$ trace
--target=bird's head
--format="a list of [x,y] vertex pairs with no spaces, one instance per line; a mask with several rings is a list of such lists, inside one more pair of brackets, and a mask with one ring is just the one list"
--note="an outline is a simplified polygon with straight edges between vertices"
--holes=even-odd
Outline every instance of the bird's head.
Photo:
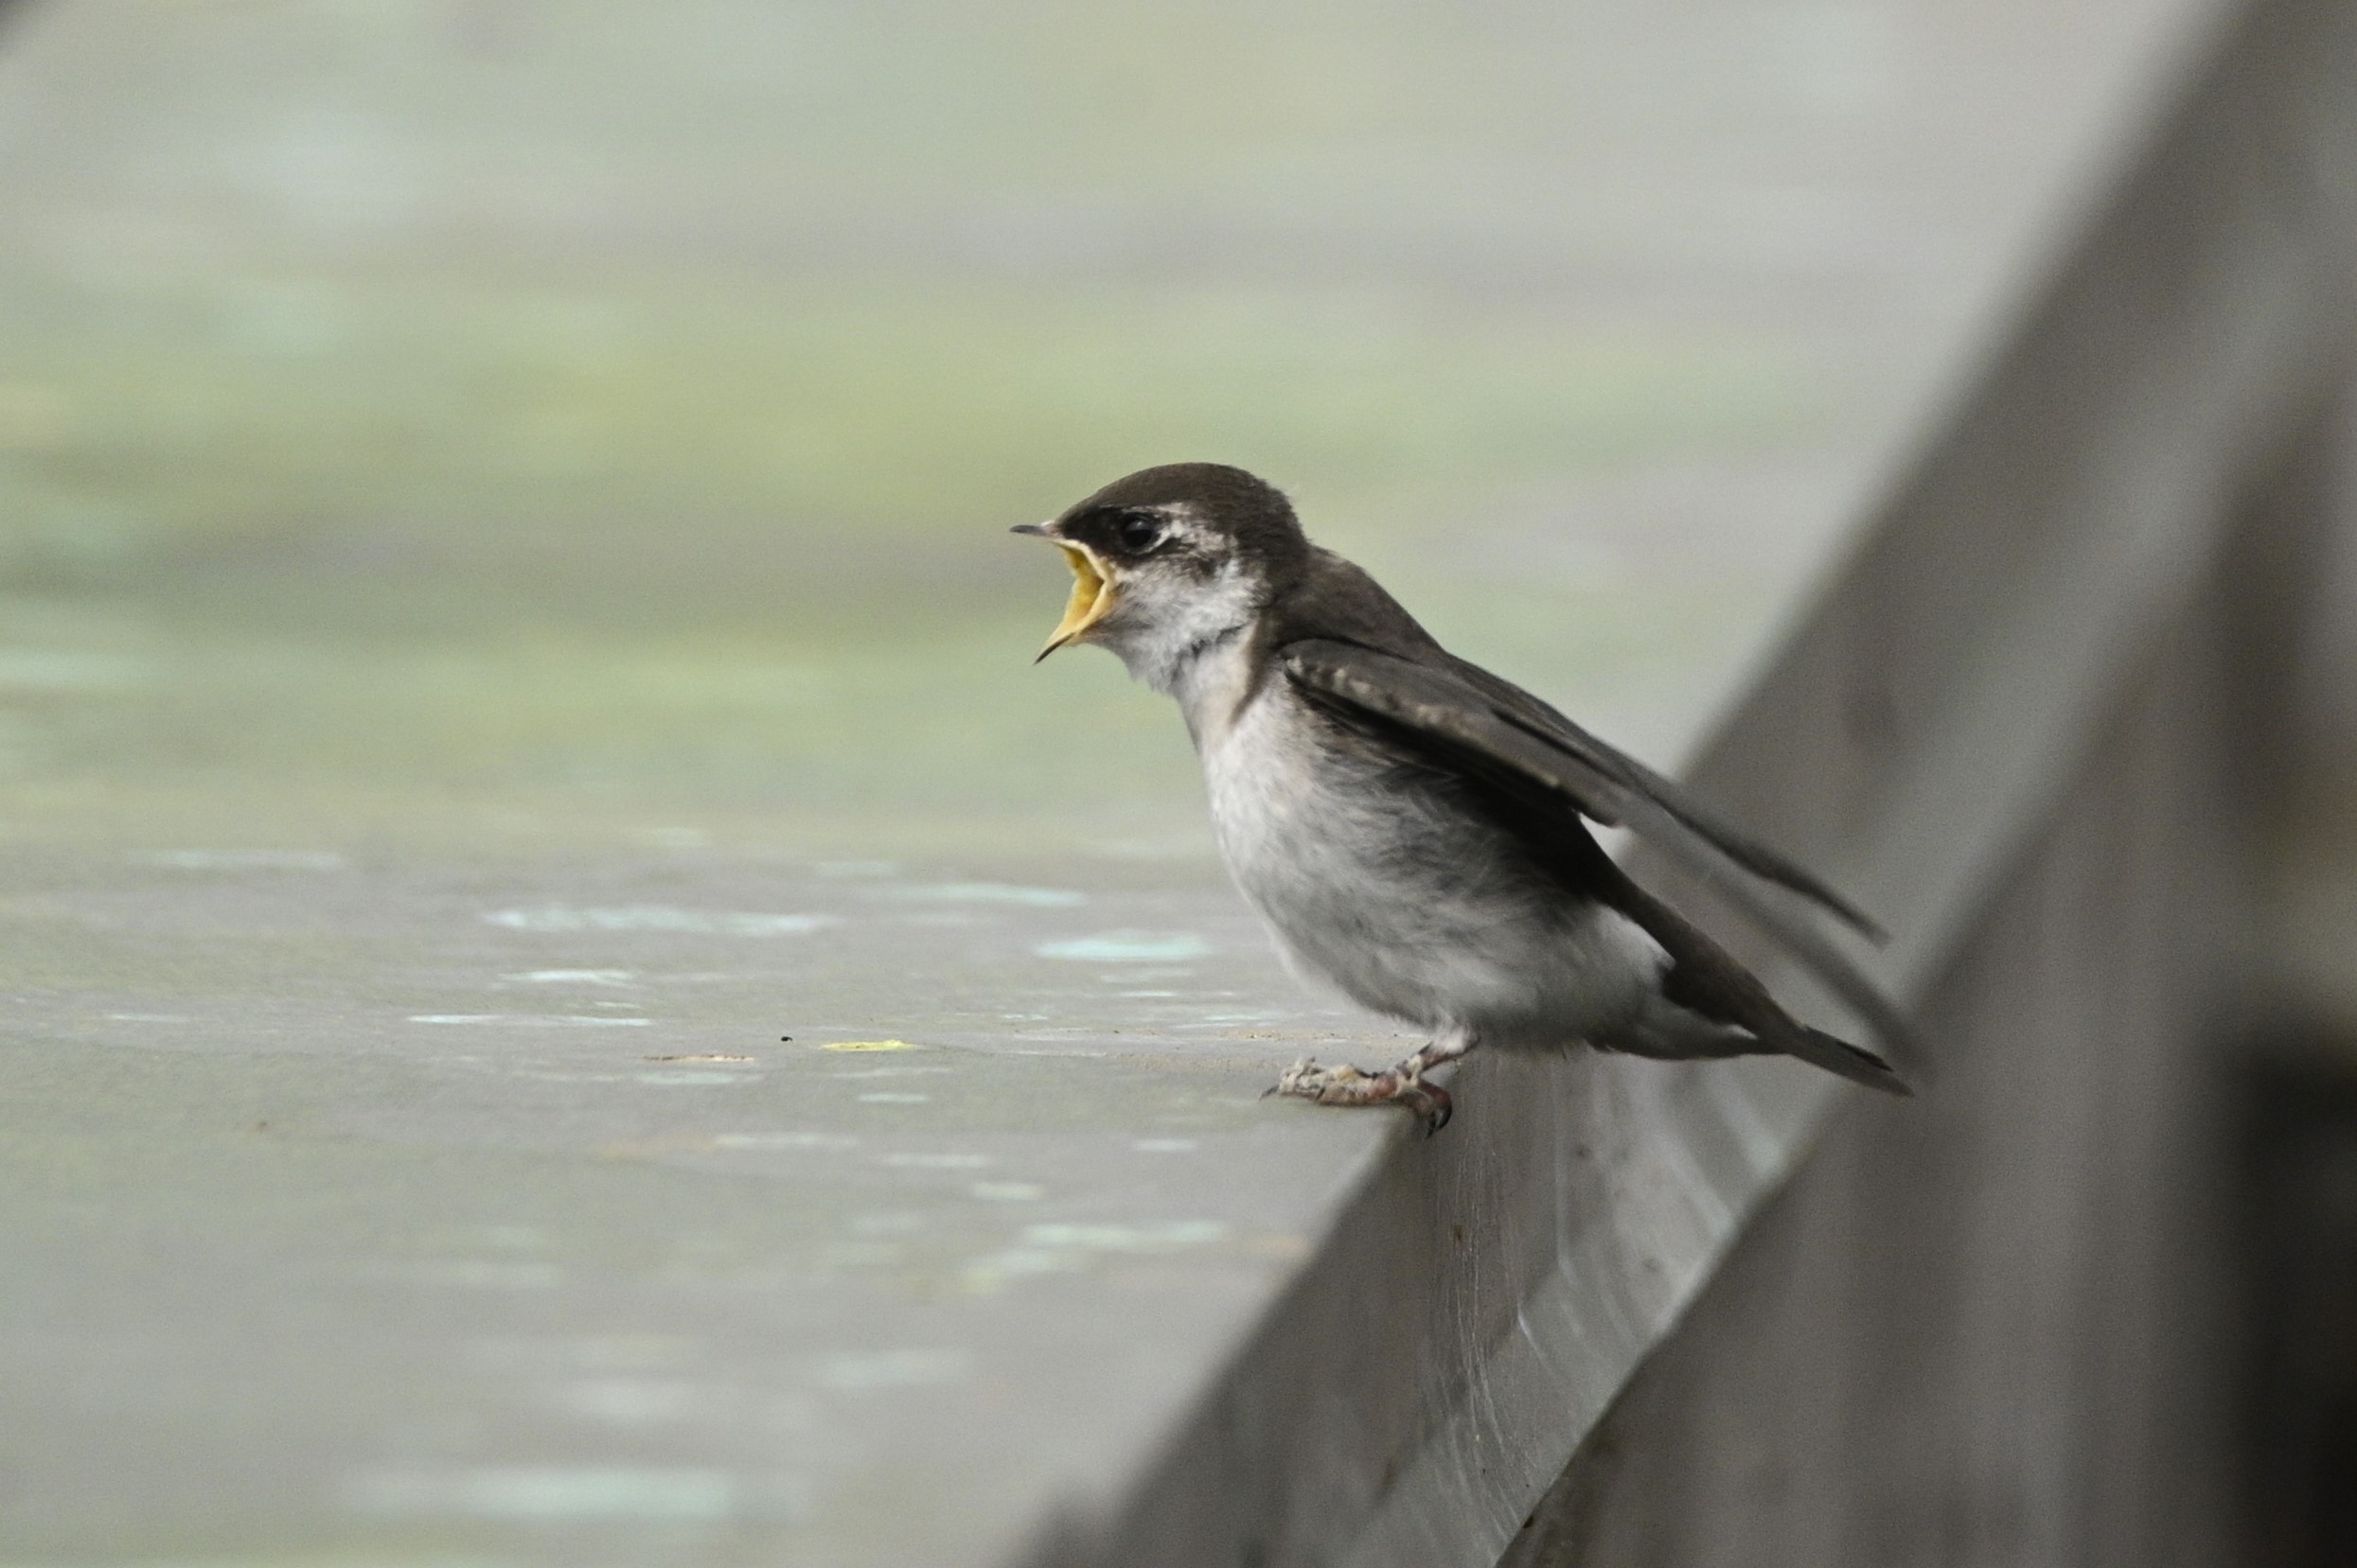
[[1156,681],[1196,650],[1246,627],[1279,588],[1300,571],[1310,551],[1288,502],[1277,488],[1239,468],[1213,464],[1176,464],[1141,470],[1106,486],[1044,524],[1020,524],[1013,531],[1047,538],[1063,550],[1076,580],[1065,613],[1038,658],[1075,642],[1098,643],[1119,655],[1134,673]]

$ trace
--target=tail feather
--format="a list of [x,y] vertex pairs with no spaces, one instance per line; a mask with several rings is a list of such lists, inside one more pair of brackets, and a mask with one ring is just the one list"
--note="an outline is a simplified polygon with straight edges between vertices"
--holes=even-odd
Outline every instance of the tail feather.
[[[1690,1057],[1749,1054],[1784,1054],[1878,1091],[1902,1096],[1913,1094],[1907,1083],[1886,1057],[1793,1019],[1753,975],[1708,935],[1606,861],[1612,874],[1609,899],[1620,911],[1636,922],[1669,954],[1671,962],[1660,978],[1660,997],[1704,1029],[1657,1051],[1639,1043],[1616,1041],[1613,1048],[1643,1054]],[[1885,1002],[1865,1016],[1891,1047],[1905,1049],[1905,1024],[1895,1023],[1897,1011]]]

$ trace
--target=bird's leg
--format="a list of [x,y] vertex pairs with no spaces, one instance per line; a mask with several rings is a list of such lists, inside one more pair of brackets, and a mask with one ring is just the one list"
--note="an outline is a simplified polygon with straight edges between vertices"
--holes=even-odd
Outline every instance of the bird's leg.
[[1424,1122],[1427,1135],[1438,1132],[1451,1118],[1454,1103],[1444,1087],[1424,1081],[1427,1071],[1463,1056],[1477,1042],[1470,1030],[1451,1029],[1391,1067],[1371,1075],[1348,1065],[1323,1068],[1307,1057],[1289,1066],[1267,1093],[1303,1098],[1322,1104],[1350,1106],[1398,1104],[1413,1112]]

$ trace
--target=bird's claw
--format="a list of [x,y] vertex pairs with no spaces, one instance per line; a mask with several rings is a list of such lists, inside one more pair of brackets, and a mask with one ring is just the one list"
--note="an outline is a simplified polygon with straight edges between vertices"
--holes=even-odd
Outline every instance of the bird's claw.
[[1321,1068],[1312,1058],[1303,1058],[1289,1066],[1263,1096],[1279,1095],[1304,1099],[1320,1104],[1352,1106],[1397,1104],[1416,1115],[1427,1136],[1440,1131],[1452,1119],[1453,1102],[1446,1090],[1423,1079],[1420,1073],[1396,1067],[1371,1075],[1348,1065]]

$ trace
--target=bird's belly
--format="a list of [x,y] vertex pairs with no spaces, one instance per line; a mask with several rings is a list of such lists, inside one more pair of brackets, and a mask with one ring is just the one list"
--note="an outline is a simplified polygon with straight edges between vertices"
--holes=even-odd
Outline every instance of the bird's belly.
[[1511,837],[1442,792],[1427,775],[1320,741],[1309,729],[1320,721],[1286,705],[1262,700],[1205,760],[1216,837],[1232,877],[1272,929],[1294,969],[1331,983],[1360,1004],[1429,1029],[1471,1024],[1495,1036],[1577,1037],[1605,1029],[1633,1010],[1660,971],[1661,953],[1644,934],[1613,911],[1571,897],[1539,872]]

